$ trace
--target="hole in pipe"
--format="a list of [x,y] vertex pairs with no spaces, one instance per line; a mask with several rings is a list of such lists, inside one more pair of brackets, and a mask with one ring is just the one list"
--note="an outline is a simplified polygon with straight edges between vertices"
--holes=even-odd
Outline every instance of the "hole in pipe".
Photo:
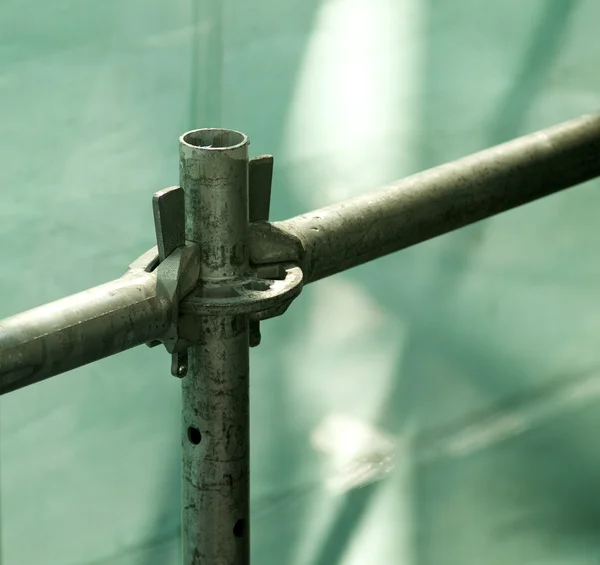
[[233,528],[233,532],[234,536],[238,538],[243,537],[243,536],[245,532],[245,520],[241,519],[240,519],[238,520],[237,520]]
[[197,445],[200,443],[202,438],[201,433],[197,428],[189,426],[187,431],[187,435],[188,439],[192,444]]
[[214,149],[218,150],[231,149],[238,147],[247,143],[247,137],[243,134],[234,130],[220,129],[200,129],[186,133],[181,137],[182,142],[190,146],[209,150]]

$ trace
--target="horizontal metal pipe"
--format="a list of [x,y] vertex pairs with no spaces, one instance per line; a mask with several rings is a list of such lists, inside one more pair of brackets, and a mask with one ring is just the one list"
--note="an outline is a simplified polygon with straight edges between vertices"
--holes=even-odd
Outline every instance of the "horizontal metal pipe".
[[165,333],[170,314],[168,301],[157,296],[156,274],[135,270],[121,278],[54,302],[35,308],[0,321],[0,394],[6,393],[152,340],[159,338]]
[[[274,224],[276,228],[295,235],[302,241],[302,262],[305,282],[312,282],[540,198],[600,175],[600,116],[585,116],[509,142],[401,180],[386,188]],[[260,249],[256,255],[266,255]],[[265,246],[268,255],[268,241]]]

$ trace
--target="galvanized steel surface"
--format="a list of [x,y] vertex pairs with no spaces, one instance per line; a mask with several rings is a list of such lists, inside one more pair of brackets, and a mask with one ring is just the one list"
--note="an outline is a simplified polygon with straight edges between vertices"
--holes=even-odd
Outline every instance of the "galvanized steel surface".
[[[33,309],[0,321],[0,395],[122,351],[161,337],[168,326],[170,302],[157,294],[157,275],[143,270],[144,259],[136,262],[124,277],[108,283]],[[145,256],[149,258],[155,253],[151,252]]]
[[[248,565],[250,557],[249,508],[250,493],[249,476],[250,467],[249,402],[249,338],[248,317],[222,314],[209,317],[197,316],[189,321],[198,327],[198,340],[188,351],[188,372],[182,383],[182,468],[183,474],[182,513],[183,565],[223,564],[230,565]],[[241,133],[224,130],[200,130],[182,135],[180,142],[180,183],[185,193],[186,237],[200,246],[200,286],[209,283],[227,285],[229,281],[249,274],[247,245],[248,207],[248,139]]]
[[231,279],[236,276],[247,274],[248,268],[247,236],[248,222],[248,139],[244,134],[230,130],[208,129],[189,132],[180,137],[180,183],[185,192],[186,240],[198,243],[200,247],[200,276],[202,281]]
[[282,239],[278,233],[270,235],[268,226],[254,226],[252,254],[254,261],[297,260],[303,268],[306,283],[312,282],[540,198],[591,179],[600,175],[600,115],[582,117],[512,141],[398,181],[387,188],[374,192],[367,192],[355,198],[276,223],[274,228],[300,240],[302,256],[298,257],[298,241],[280,250],[277,245]]
[[202,337],[200,343],[191,347],[188,352],[189,359],[188,374],[182,381],[183,398],[182,441],[183,462],[182,467],[182,513],[183,565],[217,564],[248,565],[250,545],[250,518],[249,511],[250,483],[249,360],[248,321],[246,316],[204,316],[197,319]]

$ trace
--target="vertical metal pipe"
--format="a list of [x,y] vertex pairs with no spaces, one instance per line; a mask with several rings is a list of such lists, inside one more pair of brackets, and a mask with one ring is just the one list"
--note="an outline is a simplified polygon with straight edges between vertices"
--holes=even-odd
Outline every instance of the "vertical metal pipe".
[[[183,565],[249,565],[249,349],[247,316],[199,316],[201,340],[190,349],[188,375],[182,380],[183,402],[183,507],[182,511]],[[205,129],[187,133],[180,138],[180,181],[185,194],[187,240],[197,242],[200,248],[200,284],[227,284],[227,280],[243,274],[248,270],[247,234],[248,226],[248,139],[241,133],[228,130]]]
[[205,129],[190,132],[181,136],[180,153],[180,177],[185,196],[186,218],[186,240],[198,243],[200,247],[201,267],[200,278],[206,281],[222,280],[245,274],[248,268],[247,238],[248,226],[248,140],[245,135],[231,130]]

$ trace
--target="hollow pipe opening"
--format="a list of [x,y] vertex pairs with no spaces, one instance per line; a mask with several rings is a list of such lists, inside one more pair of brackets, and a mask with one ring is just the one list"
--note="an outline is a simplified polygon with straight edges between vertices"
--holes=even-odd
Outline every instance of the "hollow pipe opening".
[[224,151],[238,148],[248,143],[248,137],[242,133],[234,130],[215,128],[205,128],[191,131],[182,135],[180,139],[181,143],[190,147],[213,151]]

